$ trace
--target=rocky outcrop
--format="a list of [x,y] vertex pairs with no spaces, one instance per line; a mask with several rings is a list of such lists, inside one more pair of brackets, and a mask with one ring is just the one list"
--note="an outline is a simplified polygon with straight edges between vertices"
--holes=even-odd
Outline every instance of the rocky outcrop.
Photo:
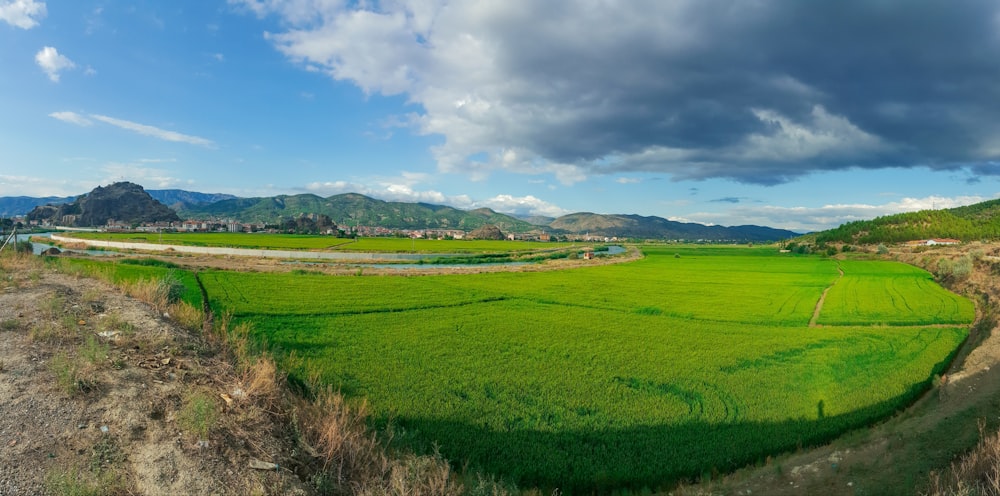
[[484,225],[470,232],[468,236],[470,239],[493,240],[501,240],[505,239],[505,236],[501,230],[495,225]]
[[78,198],[72,202],[60,205],[48,205],[36,207],[27,216],[28,220],[48,221],[53,224],[81,227],[93,227],[107,225],[110,219],[129,225],[156,222],[180,221],[176,213],[165,205],[155,200],[139,185],[128,182],[118,182],[105,187],[98,187],[89,193]]

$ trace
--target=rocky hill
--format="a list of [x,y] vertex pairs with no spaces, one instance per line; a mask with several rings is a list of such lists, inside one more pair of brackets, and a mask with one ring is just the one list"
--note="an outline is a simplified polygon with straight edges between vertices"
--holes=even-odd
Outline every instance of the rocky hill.
[[46,221],[54,224],[78,227],[92,227],[106,225],[111,219],[129,224],[136,224],[148,222],[179,221],[177,213],[165,205],[155,200],[139,185],[128,182],[118,182],[105,187],[99,187],[69,203],[57,205],[47,205],[36,207],[27,215],[28,220]]
[[484,225],[470,232],[468,236],[469,239],[490,240],[501,240],[505,239],[505,236],[501,230],[495,225]]

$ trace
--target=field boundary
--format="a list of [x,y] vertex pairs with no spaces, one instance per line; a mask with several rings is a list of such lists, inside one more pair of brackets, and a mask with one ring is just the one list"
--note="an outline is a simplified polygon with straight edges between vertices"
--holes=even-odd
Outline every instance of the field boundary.
[[839,281],[844,277],[844,272],[839,262],[837,264],[838,276],[823,292],[815,307],[812,317],[809,322],[808,327],[812,328],[817,327],[821,327],[817,323],[819,317],[829,290]]

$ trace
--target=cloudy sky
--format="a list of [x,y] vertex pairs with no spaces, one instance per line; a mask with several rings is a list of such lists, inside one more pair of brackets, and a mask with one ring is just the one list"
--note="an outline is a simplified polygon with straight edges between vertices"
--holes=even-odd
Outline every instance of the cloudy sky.
[[422,201],[524,214],[557,215],[579,211],[638,214],[722,225],[759,224],[805,231],[902,211],[956,206],[1000,197],[1000,3],[995,1],[851,0],[805,2],[800,0],[550,0],[277,0],[75,1],[0,0],[0,196],[73,195],[118,180],[131,180],[151,189],[175,188],[250,196],[357,192],[388,200]]

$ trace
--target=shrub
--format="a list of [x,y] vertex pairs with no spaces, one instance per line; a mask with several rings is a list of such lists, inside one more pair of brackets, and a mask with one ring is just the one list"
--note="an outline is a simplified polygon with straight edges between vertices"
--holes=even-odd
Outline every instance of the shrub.
[[106,344],[99,341],[95,336],[92,335],[87,337],[86,341],[80,349],[79,353],[82,360],[92,366],[98,366],[107,359],[111,348]]
[[60,352],[52,358],[49,364],[49,368],[56,376],[57,383],[62,390],[71,396],[80,390],[80,369],[78,364],[64,352]]
[[21,254],[33,254],[34,250],[33,244],[29,241],[17,241],[15,245],[15,252]]
[[962,281],[968,278],[972,271],[973,265],[972,258],[966,255],[954,260],[943,258],[938,261],[937,270],[937,277],[943,281],[957,282]]

